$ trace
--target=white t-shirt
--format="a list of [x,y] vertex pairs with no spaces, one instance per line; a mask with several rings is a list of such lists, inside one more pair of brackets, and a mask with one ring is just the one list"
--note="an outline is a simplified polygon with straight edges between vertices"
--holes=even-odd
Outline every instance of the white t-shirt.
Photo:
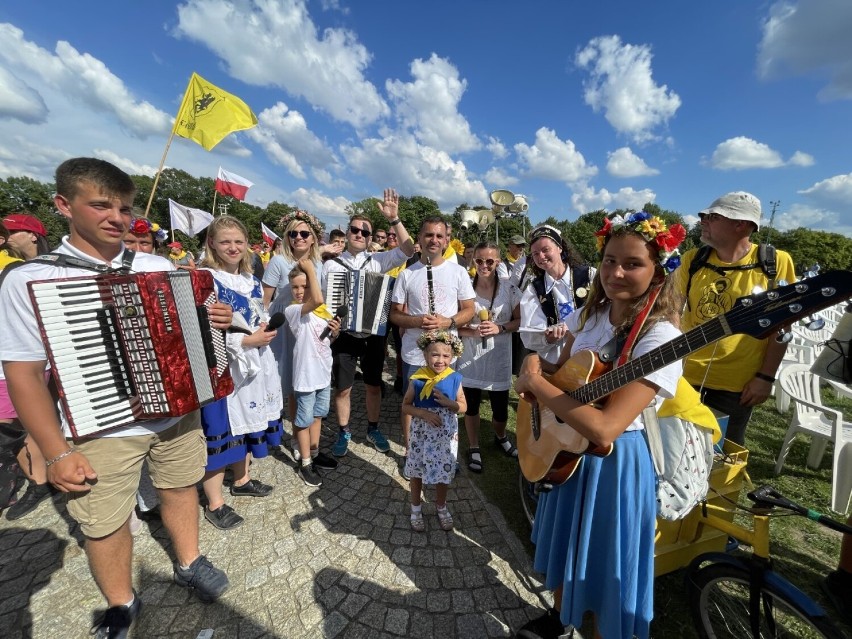
[[[558,359],[564,346],[563,340],[553,344],[548,343],[545,336],[545,331],[548,327],[547,319],[539,301],[534,285],[531,280],[523,290],[520,304],[521,316],[520,332],[522,341],[526,348],[539,354],[542,358],[551,363],[555,363]],[[544,273],[544,283],[545,293],[555,298],[558,323],[565,324],[565,320],[576,310],[573,290],[572,275],[572,269],[567,267],[562,277],[558,281],[548,274]],[[594,277],[595,269],[591,268],[590,273],[590,280]]]
[[[488,390],[501,391],[510,389],[512,378],[512,333],[505,332],[485,339],[485,346],[481,337],[462,337],[464,351],[453,368],[463,376],[463,386]],[[472,328],[478,327],[480,310],[491,310],[493,321],[500,325],[511,321],[513,310],[519,302],[520,292],[510,284],[508,279],[502,279],[492,304],[491,299],[476,295],[474,317],[470,324]]]
[[[431,267],[434,293],[434,309],[436,314],[446,317],[452,317],[459,312],[459,302],[476,298],[467,270],[454,262],[444,261],[440,265]],[[392,303],[406,304],[408,314],[414,316],[426,315],[429,311],[429,291],[426,267],[421,261],[400,272],[393,290]],[[409,364],[423,366],[425,362],[422,352],[417,345],[417,340],[423,331],[419,328],[406,328],[402,338],[402,360]]]
[[[0,341],[0,361],[47,361],[47,356],[27,287],[28,282],[33,281],[97,275],[94,271],[80,268],[63,267],[37,262],[30,262],[10,272],[0,288],[0,324],[3,328],[4,339]],[[95,436],[116,437],[146,435],[164,430],[177,422],[180,417],[140,422]],[[172,263],[163,257],[137,252],[133,258],[132,272],[153,272],[174,270]],[[101,263],[70,245],[66,236],[54,252],[71,256],[95,263]],[[122,267],[123,248],[109,265],[114,268]],[[60,413],[65,437],[71,437],[71,433],[60,405]]]
[[295,338],[293,357],[293,390],[300,392],[309,392],[324,389],[330,385],[332,365],[332,353],[328,336],[320,341],[320,336],[329,323],[312,313],[301,314],[302,304],[291,304],[284,311],[288,324]]
[[[568,317],[566,322],[568,329],[575,338],[571,349],[572,356],[582,350],[592,350],[596,352],[613,339],[615,331],[609,320],[608,306],[587,321],[581,332],[578,328],[581,313],[573,313]],[[646,380],[659,387],[655,400],[655,407],[664,399],[673,397],[683,370],[682,361],[679,360],[643,377]],[[676,338],[682,332],[668,322],[658,322],[636,342],[631,356],[632,360]],[[636,430],[644,428],[642,417],[640,413],[626,430]]]

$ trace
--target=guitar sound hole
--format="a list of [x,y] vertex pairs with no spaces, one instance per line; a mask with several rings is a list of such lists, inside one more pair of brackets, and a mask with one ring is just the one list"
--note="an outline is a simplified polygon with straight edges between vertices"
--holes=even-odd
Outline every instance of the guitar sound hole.
[[562,420],[559,416],[554,413],[554,419],[560,424],[565,424],[564,420]]

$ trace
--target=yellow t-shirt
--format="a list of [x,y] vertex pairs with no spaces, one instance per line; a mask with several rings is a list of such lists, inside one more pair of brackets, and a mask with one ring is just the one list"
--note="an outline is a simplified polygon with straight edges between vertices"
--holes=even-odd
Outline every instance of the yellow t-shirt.
[[8,264],[15,262],[22,261],[19,258],[11,257],[6,250],[0,250],[0,270],[4,269]]
[[[709,345],[689,355],[684,362],[684,377],[693,385],[703,385],[711,389],[740,392],[762,366],[768,340],[759,340],[746,335],[736,334]],[[693,275],[689,295],[688,305],[684,310],[681,327],[684,333],[714,317],[730,310],[737,299],[752,294],[755,285],[767,289],[768,279],[759,266],[753,269],[728,271],[724,276],[709,268],[701,268]],[[792,283],[796,278],[792,259],[788,253],[776,249],[777,279]],[[752,244],[750,251],[739,261],[732,263],[722,262],[712,250],[707,263],[727,268],[758,263],[758,245]],[[698,250],[692,249],[683,255],[681,265],[675,273],[677,288],[685,295],[689,274],[689,267]]]

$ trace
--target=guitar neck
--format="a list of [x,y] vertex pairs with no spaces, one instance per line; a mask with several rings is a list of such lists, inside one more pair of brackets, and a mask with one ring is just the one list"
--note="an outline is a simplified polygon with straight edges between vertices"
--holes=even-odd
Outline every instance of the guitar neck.
[[733,333],[722,315],[706,322],[697,327],[621,366],[614,368],[568,394],[581,403],[588,404],[596,401],[610,394],[619,388],[628,384],[685,357],[691,353]]

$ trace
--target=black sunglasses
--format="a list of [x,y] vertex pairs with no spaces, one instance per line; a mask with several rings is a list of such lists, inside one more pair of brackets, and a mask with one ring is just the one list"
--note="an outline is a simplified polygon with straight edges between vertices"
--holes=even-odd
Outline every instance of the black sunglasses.
[[311,232],[304,230],[300,231],[292,230],[288,234],[291,239],[295,239],[300,236],[302,239],[306,239],[311,236]]
[[366,229],[360,228],[351,225],[349,230],[351,234],[356,235],[360,234],[364,237],[370,237],[372,234],[372,232]]
[[397,234],[395,233],[388,233],[387,236],[389,238],[396,238],[397,236]]
[[488,258],[489,259],[476,258],[474,261],[476,265],[480,266],[484,265],[488,267],[492,267],[492,266],[499,261],[494,259]]

